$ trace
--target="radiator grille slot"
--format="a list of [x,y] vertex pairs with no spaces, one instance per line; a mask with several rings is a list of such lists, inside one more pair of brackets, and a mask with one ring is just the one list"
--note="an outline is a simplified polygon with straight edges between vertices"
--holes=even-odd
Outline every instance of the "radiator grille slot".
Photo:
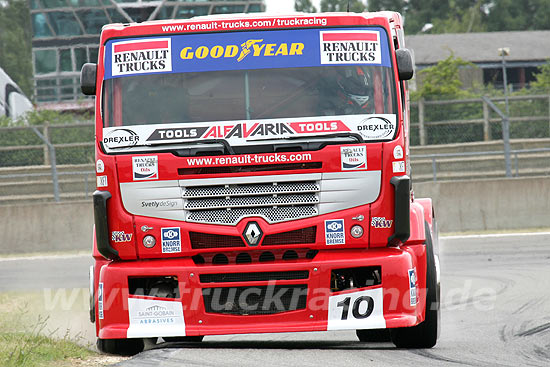
[[216,197],[239,196],[255,195],[290,194],[294,193],[315,192],[321,191],[318,183],[314,182],[293,182],[291,183],[276,183],[248,184],[226,185],[187,187],[184,188],[182,196],[186,198]]
[[240,315],[265,315],[305,309],[307,302],[307,284],[299,285],[286,285],[264,286],[238,287],[229,287],[207,288],[202,289],[205,312],[210,313]]
[[194,249],[221,248],[232,247],[244,247],[246,246],[241,237],[235,236],[213,234],[196,232],[189,232],[191,247]]
[[312,226],[314,227],[310,227],[291,231],[268,235],[265,237],[262,243],[262,246],[279,245],[306,244],[315,243],[316,236],[316,232],[317,226]]
[[242,196],[222,198],[212,198],[190,199],[185,203],[184,208],[189,210],[198,209],[209,209],[230,208],[249,207],[283,205],[315,204],[319,202],[318,198],[314,193],[297,195],[295,194],[288,195],[256,196]]
[[285,272],[265,272],[243,273],[237,273],[201,274],[200,279],[201,283],[213,283],[236,282],[265,281],[306,279],[310,276],[308,271],[287,271]]

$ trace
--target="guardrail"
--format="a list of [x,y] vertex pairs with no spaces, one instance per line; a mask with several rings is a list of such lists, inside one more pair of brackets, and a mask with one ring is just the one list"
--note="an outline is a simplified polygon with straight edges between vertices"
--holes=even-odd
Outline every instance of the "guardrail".
[[[484,152],[470,152],[448,153],[433,154],[421,155],[415,155],[410,158],[417,159],[430,159],[432,163],[433,182],[437,182],[437,159],[440,158],[480,157],[487,156],[504,156],[506,152],[502,151],[486,151]],[[522,149],[510,150],[511,155],[513,155],[514,165],[514,177],[519,177],[519,162],[518,155],[524,153],[541,153],[550,152],[550,148],[538,148],[534,149]],[[549,170],[550,168],[550,161],[549,163]]]

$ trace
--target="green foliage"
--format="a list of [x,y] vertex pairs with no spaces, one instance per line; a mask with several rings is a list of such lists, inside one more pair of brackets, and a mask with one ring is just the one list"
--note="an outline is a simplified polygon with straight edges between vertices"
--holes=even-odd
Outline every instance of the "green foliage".
[[401,12],[405,19],[405,30],[407,34],[416,34],[420,32],[426,23],[434,24],[429,33],[451,33],[524,30],[543,30],[550,29],[550,0],[527,0],[521,1],[511,0],[378,0],[368,0],[368,11],[392,10]]
[[485,2],[489,8],[489,12],[487,16],[487,27],[488,31],[502,31],[525,30],[539,30],[550,29],[550,0],[526,0],[522,1],[512,0],[501,0],[487,1]]
[[413,99],[423,98],[428,99],[454,99],[463,96],[462,83],[459,78],[459,68],[468,66],[473,68],[474,65],[459,58],[454,57],[454,55],[450,55],[448,58],[431,67],[425,69],[419,72],[419,79],[423,82],[418,91],[412,94]]
[[30,12],[27,0],[4,0],[5,6],[0,6],[0,66],[19,86],[27,96],[32,96],[33,87],[32,82],[31,32],[30,17]]
[[385,10],[390,11],[396,11],[404,14],[405,9],[407,5],[407,2],[403,0],[368,0],[368,10],[372,12]]
[[530,88],[531,86],[532,91],[539,93],[546,93],[550,94],[550,60],[547,60],[547,62],[538,68],[538,72],[535,76],[536,80],[530,83]]
[[317,12],[317,10],[313,5],[310,0],[295,0],[295,3],[294,8],[296,11],[309,13],[313,13]]
[[349,3],[349,11],[359,13],[366,11],[366,7],[363,1],[357,0],[321,0],[320,6],[322,12],[346,12],[348,8]]

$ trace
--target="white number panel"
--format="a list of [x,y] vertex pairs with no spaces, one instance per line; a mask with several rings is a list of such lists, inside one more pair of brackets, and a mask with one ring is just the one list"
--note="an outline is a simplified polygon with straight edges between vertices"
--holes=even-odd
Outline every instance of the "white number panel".
[[373,289],[338,295],[329,297],[328,324],[327,330],[356,329],[372,329],[385,328],[386,324],[383,315],[383,288]]

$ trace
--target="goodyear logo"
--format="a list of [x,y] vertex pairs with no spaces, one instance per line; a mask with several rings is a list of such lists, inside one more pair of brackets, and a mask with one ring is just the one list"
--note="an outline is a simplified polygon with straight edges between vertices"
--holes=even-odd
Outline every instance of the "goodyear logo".
[[248,56],[256,57],[265,56],[289,56],[302,55],[305,45],[302,43],[264,43],[264,39],[250,39],[239,45],[224,45],[226,46],[217,45],[209,47],[207,46],[200,46],[195,48],[191,47],[184,47],[180,53],[180,57],[185,60],[213,58],[213,59],[226,58],[236,58],[239,63]]

